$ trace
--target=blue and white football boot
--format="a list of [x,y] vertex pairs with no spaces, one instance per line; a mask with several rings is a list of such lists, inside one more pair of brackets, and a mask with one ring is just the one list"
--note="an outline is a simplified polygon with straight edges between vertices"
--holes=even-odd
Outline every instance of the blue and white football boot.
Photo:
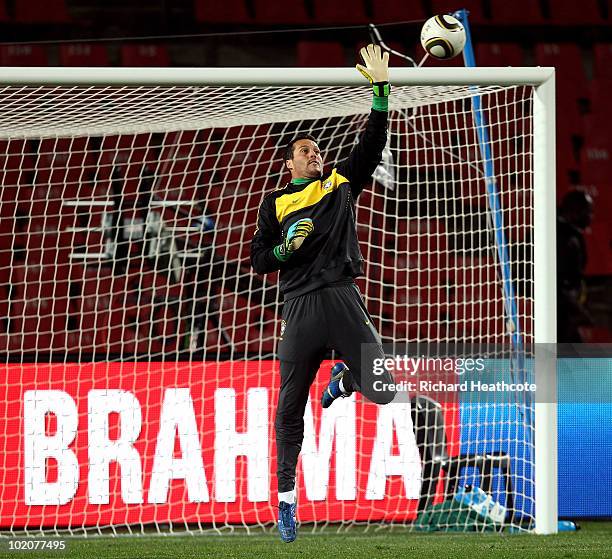
[[297,536],[296,513],[296,503],[291,504],[283,501],[279,503],[278,528],[282,542],[289,543],[294,542]]
[[350,396],[353,392],[343,392],[340,387],[340,382],[349,370],[347,366],[344,363],[340,362],[334,365],[331,370],[331,376],[330,381],[327,386],[322,395],[321,404],[323,408],[328,408],[337,398]]

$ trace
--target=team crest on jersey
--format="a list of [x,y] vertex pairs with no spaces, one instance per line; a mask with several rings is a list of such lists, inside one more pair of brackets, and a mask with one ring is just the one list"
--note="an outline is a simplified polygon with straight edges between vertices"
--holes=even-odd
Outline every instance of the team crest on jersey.
[[283,336],[286,328],[287,324],[285,320],[281,320],[280,331],[280,336]]
[[323,190],[327,191],[332,188],[332,186],[333,184],[331,179],[328,179],[323,185]]

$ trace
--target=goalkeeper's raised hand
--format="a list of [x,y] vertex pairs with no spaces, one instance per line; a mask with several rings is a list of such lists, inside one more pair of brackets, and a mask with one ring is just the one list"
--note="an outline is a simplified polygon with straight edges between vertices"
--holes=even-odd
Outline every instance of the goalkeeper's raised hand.
[[389,80],[388,64],[389,60],[389,52],[382,53],[381,47],[374,44],[370,44],[359,50],[365,66],[358,64],[356,66],[357,70],[367,78],[372,84],[390,81]]
[[379,45],[370,44],[360,50],[360,53],[365,65],[357,64],[356,69],[367,78],[372,85],[374,94],[373,101],[373,108],[379,111],[388,112],[388,99],[390,91],[388,66],[389,56],[387,52],[383,53]]
[[312,219],[308,218],[304,218],[291,225],[284,240],[284,242],[274,248],[274,254],[277,259],[284,262],[288,260],[293,253],[301,247],[306,237],[307,237],[314,231],[314,225]]

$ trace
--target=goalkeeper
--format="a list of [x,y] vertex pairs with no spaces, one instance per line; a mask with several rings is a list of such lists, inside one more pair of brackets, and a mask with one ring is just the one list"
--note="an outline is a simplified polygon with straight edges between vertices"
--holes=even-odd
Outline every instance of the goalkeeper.
[[380,404],[387,404],[396,396],[391,374],[373,375],[373,360],[384,356],[380,338],[367,311],[354,278],[363,274],[363,261],[358,242],[355,218],[355,202],[381,160],[387,137],[389,83],[388,78],[388,53],[382,54],[379,46],[369,45],[360,51],[365,65],[356,67],[373,85],[373,105],[364,131],[348,158],[324,173],[322,154],[313,136],[305,134],[298,135],[287,146],[284,158],[292,178],[287,185],[266,195],[259,209],[257,227],[251,246],[251,264],[256,273],[265,274],[280,270],[280,288],[284,298],[278,353],[280,364],[281,383],[275,421],[278,467],[279,529],[282,540],[290,543],[296,536],[295,513],[296,502],[295,479],[297,462],[303,439],[304,425],[303,417],[311,385],[328,349],[332,348],[340,353],[344,361],[333,366],[330,381],[322,396],[322,407],[328,407],[338,398],[359,391],[370,400]]

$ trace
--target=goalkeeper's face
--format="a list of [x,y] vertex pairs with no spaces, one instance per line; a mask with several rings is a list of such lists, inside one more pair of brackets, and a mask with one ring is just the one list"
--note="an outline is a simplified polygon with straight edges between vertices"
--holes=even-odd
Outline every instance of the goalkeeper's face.
[[321,153],[317,145],[314,141],[307,139],[302,139],[294,142],[293,149],[292,158],[286,161],[287,168],[291,171],[292,178],[315,178],[320,177],[323,171],[323,161]]

